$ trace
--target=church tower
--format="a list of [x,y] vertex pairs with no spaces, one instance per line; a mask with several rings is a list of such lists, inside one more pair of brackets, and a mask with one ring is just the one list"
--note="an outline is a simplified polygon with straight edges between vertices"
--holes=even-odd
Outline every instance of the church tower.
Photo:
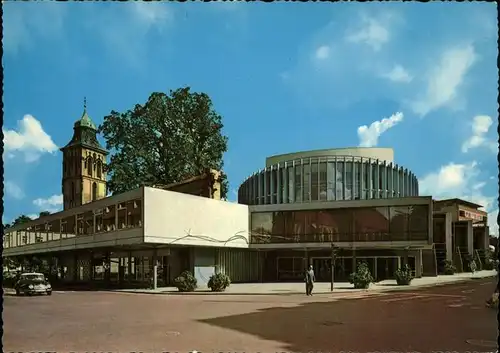
[[107,151],[101,146],[97,139],[97,128],[87,113],[86,104],[86,98],[84,101],[84,111],[82,117],[74,123],[73,136],[70,142],[64,147],[60,149],[63,154],[62,190],[63,198],[64,210],[91,202],[100,199],[105,198],[107,193],[106,186],[106,171],[105,171]]

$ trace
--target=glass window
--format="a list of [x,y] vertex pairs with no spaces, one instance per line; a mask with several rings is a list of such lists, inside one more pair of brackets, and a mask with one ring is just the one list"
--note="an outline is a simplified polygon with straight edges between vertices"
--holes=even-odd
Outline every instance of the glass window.
[[345,182],[346,186],[345,191],[345,200],[351,200],[352,198],[352,192],[353,184],[352,180],[353,176],[353,162],[349,161],[345,163],[346,169],[346,178]]
[[392,197],[393,193],[393,189],[392,174],[392,165],[391,167],[387,167],[387,183],[388,197]]
[[292,167],[288,167],[288,203],[293,203],[294,201],[294,168]]
[[364,163],[364,168],[363,172],[365,180],[364,185],[364,191],[365,199],[370,199],[370,187],[371,183],[370,172],[370,164],[368,163]]
[[357,235],[357,239],[364,241],[374,241],[389,240],[387,236],[390,230],[389,211],[389,207],[374,207],[370,208],[359,208],[353,209],[354,219],[354,230]]
[[377,172],[377,164],[375,163],[371,165],[371,198],[375,198],[376,191],[377,193],[378,191]]
[[287,236],[291,236],[304,234],[304,230],[305,212],[307,211],[299,211],[295,212],[286,212],[285,219],[285,231]]
[[255,243],[259,243],[268,242],[272,233],[273,221],[273,213],[269,212],[258,212],[256,213],[252,213],[251,218],[251,237],[250,242]]
[[271,193],[270,189],[271,183],[271,172],[272,171],[268,170],[264,172],[265,180],[265,188],[264,186],[265,193],[264,204],[270,204]]
[[428,238],[429,207],[426,205],[416,205],[409,207],[409,235],[411,240],[427,240]]
[[336,177],[336,199],[339,200],[343,200],[344,198],[344,179],[343,181],[344,175],[344,166],[343,168],[344,163],[342,162],[337,162]]
[[308,160],[303,166],[303,201],[307,203],[310,199],[310,186],[311,178],[310,180],[311,174],[311,166]]
[[361,171],[361,164],[360,162],[356,162],[357,163],[354,163],[355,182],[354,191],[354,199],[358,200],[359,199],[361,198],[361,182],[362,178]]
[[274,168],[271,172],[271,181],[270,188],[271,198],[270,203],[272,204],[276,204],[277,202],[277,197],[278,177],[278,171],[275,169]]
[[318,163],[317,161],[313,161],[311,165],[311,200],[316,201],[318,200],[319,191],[318,186],[319,186],[318,181]]
[[273,215],[272,226],[272,230],[271,234],[274,236],[279,237],[277,238],[282,237],[286,235],[285,230],[285,213],[287,212],[274,212]]
[[319,185],[319,199],[323,201],[327,200],[327,162],[320,162],[319,165],[319,174],[320,178]]
[[328,162],[327,165],[327,199],[328,201],[335,200],[335,183],[336,179],[335,164],[334,162]]
[[410,240],[408,237],[408,230],[409,206],[395,206],[390,208],[390,226],[391,240],[402,241],[406,241]]
[[[279,170],[278,168],[279,187],[279,191],[278,189],[280,203],[285,203],[284,196],[284,183],[286,176],[286,169],[280,168]],[[285,179],[284,177],[285,174]]]
[[352,231],[351,227],[352,221],[352,211],[349,209],[331,209],[333,210],[318,211],[318,215],[316,219],[318,224],[318,228],[329,234],[332,234],[332,241],[350,241],[352,238]]
[[301,202],[302,200],[302,180],[301,176],[302,172],[302,165],[295,165],[295,202]]

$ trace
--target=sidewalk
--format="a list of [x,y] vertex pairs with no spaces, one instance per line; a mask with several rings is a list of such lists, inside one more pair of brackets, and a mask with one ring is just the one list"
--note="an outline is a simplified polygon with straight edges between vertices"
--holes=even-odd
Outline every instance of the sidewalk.
[[[246,283],[242,284],[232,284],[227,288],[225,292],[211,292],[209,288],[204,287],[198,288],[195,292],[181,293],[174,287],[163,287],[155,290],[149,289],[124,289],[114,290],[115,292],[138,293],[144,294],[199,295],[279,295],[304,294],[305,288],[304,283]],[[455,275],[417,278],[413,280],[409,286],[398,286],[395,280],[386,280],[370,285],[369,289],[354,289],[352,284],[343,282],[334,283],[334,289],[333,293],[351,293],[371,291],[379,292],[388,291],[414,290],[420,288],[450,284],[477,279],[493,277],[498,276],[495,269],[490,271],[480,271],[473,274],[469,273],[460,273]],[[320,283],[315,283],[314,290],[314,294],[331,294],[330,283]]]

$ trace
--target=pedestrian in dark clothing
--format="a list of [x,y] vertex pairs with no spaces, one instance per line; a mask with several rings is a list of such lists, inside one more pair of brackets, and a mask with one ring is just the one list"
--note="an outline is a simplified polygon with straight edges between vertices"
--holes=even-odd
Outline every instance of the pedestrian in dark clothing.
[[307,271],[306,272],[305,280],[306,284],[306,295],[308,296],[312,296],[312,291],[314,286],[315,276],[312,265],[311,265]]

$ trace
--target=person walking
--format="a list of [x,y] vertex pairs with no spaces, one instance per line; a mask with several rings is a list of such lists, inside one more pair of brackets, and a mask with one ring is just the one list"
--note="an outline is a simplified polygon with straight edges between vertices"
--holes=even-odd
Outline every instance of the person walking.
[[314,266],[310,265],[308,271],[307,269],[305,278],[306,284],[306,295],[308,296],[312,296],[312,291],[314,286],[315,276],[314,272],[313,267]]

